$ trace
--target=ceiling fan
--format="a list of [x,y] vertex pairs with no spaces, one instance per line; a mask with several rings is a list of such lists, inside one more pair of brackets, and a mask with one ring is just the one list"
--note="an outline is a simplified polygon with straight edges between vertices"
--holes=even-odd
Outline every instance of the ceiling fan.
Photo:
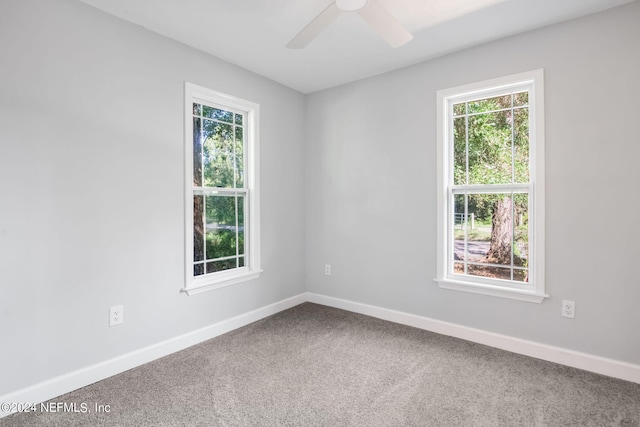
[[363,19],[377,33],[392,47],[396,48],[410,41],[413,37],[402,25],[379,4],[377,0],[335,0],[294,37],[287,45],[287,48],[296,49],[301,49],[305,47],[327,27],[340,15],[345,12],[357,12]]

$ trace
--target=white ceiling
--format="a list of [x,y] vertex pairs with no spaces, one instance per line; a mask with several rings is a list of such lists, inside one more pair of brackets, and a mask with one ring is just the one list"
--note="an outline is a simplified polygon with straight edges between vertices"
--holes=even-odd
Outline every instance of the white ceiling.
[[389,71],[488,41],[607,9],[634,0],[378,0],[381,5],[414,35],[414,39],[400,48],[392,49],[365,24],[357,13],[344,13],[304,50],[287,49],[285,45],[308,23],[330,4],[333,0],[79,0],[106,12],[216,56],[302,92],[308,93]]

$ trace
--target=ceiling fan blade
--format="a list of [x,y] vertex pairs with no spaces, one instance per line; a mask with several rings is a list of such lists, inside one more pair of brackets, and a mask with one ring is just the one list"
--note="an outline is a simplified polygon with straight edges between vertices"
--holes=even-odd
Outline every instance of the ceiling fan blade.
[[368,4],[363,8],[358,11],[359,15],[391,46],[395,48],[401,46],[409,41],[414,37],[406,29],[375,0],[369,0]]
[[334,2],[329,6],[314,19],[288,43],[286,47],[292,49],[300,49],[305,47],[316,37],[342,13],[342,12],[337,6],[335,2]]

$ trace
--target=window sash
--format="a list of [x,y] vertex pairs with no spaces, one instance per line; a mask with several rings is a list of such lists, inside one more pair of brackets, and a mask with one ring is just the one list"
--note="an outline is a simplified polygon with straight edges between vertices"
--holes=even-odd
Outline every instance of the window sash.
[[[490,185],[482,186],[488,191],[482,191],[474,185],[470,192],[459,189],[450,189],[447,200],[447,238],[446,242],[447,262],[446,276],[458,280],[471,281],[491,285],[530,291],[534,289],[531,266],[523,267],[514,264],[514,254],[512,254],[510,265],[474,262],[467,259],[467,245],[469,241],[466,235],[468,224],[467,202],[465,202],[465,211],[462,225],[465,230],[464,242],[465,246],[465,257],[461,260],[455,260],[455,234],[456,224],[454,216],[456,212],[455,207],[455,195],[484,194],[503,194],[507,195],[528,194],[528,204],[527,215],[531,213],[532,195],[524,185],[518,184],[513,190],[509,190],[506,186],[500,185],[501,191],[491,187],[498,187],[498,185]],[[525,282],[517,280],[494,277],[487,278],[466,273],[466,265],[472,265],[480,267],[493,267],[508,270],[526,271],[529,280]],[[535,237],[532,232],[533,226],[533,221],[528,222],[528,247],[532,248],[535,243]],[[465,265],[465,273],[454,272],[456,263]],[[515,228],[512,228],[511,243],[512,245],[517,243]],[[535,260],[529,249],[526,260],[532,264]]]
[[[193,277],[208,276],[232,269],[238,269],[250,264],[250,260],[249,239],[246,237],[250,235],[250,227],[247,190],[229,189],[205,188],[201,188],[193,189],[194,202],[196,196],[205,196],[202,201],[203,205],[202,222],[199,224],[203,226],[200,245],[202,250],[202,259],[196,259],[194,249],[193,270]],[[207,240],[209,232],[209,224],[207,222],[207,201],[206,196],[222,197],[234,198],[234,220],[232,224],[223,224],[219,227],[224,231],[233,231],[235,248],[235,253],[233,254],[210,258],[208,252]],[[236,262],[235,267],[212,272],[207,272],[208,266],[212,263],[220,261],[227,261],[235,258]],[[203,266],[201,273],[196,274],[196,266]],[[194,240],[193,244],[195,249],[196,244],[195,237],[195,222],[194,225]],[[240,212],[242,212],[243,222],[240,221]],[[243,201],[239,202],[240,197]]]

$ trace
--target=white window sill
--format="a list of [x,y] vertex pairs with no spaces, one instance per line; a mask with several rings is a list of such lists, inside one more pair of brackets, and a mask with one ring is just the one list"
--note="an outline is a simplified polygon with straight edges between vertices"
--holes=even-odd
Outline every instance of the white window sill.
[[189,295],[193,295],[204,292],[247,281],[259,278],[262,270],[248,270],[243,272],[216,278],[209,277],[202,281],[194,283],[181,289],[181,291]]
[[439,284],[440,288],[460,291],[492,296],[517,300],[535,303],[541,303],[544,299],[549,297],[550,295],[538,293],[528,290],[507,288],[502,286],[496,286],[485,284],[473,283],[447,279],[434,279]]

